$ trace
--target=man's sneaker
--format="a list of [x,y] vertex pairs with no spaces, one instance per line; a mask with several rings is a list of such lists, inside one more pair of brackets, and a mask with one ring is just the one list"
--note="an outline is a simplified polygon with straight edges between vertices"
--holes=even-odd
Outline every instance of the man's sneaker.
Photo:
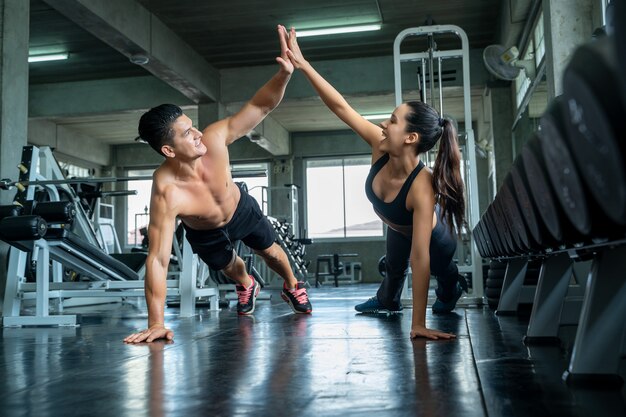
[[309,301],[307,292],[303,282],[298,282],[294,289],[287,289],[283,284],[283,289],[281,293],[281,297],[287,302],[295,313],[302,314],[307,314],[312,312],[312,307],[310,301]]
[[432,306],[432,312],[436,314],[442,314],[449,313],[455,308],[456,304],[464,292],[468,293],[468,287],[467,282],[464,276],[459,275],[458,281],[455,288],[455,293],[453,297],[448,301],[444,302],[440,300],[438,295],[436,300]]
[[236,290],[238,298],[237,311],[239,315],[249,315],[253,313],[255,309],[255,302],[260,290],[260,286],[254,279],[250,274],[249,276],[253,283],[247,288],[241,285],[236,285]]
[[378,300],[376,296],[375,296],[362,303],[355,306],[355,310],[361,313],[374,314],[395,314],[400,313],[403,308],[402,306],[396,310],[391,310],[383,306]]

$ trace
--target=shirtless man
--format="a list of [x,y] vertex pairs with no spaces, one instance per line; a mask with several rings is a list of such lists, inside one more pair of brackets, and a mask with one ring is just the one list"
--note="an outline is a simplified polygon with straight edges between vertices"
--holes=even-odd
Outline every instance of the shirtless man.
[[275,241],[275,232],[255,200],[233,182],[230,172],[228,146],[258,125],[281,101],[294,68],[287,56],[287,47],[284,36],[280,36],[281,56],[276,59],[281,68],[236,114],[213,123],[200,132],[178,106],[166,104],[153,108],[141,117],[138,128],[140,137],[166,159],[154,172],[150,206],[149,239],[149,251],[146,261],[145,293],[148,310],[148,328],[125,338],[126,343],[149,342],[162,338],[172,339],[174,333],[164,325],[164,307],[166,296],[166,279],[176,219],[181,219],[194,252],[214,270],[219,270],[235,282],[238,296],[237,312],[242,315],[253,314],[260,286],[246,270],[245,263],[233,250],[234,241],[240,240],[262,257],[269,267],[284,279],[282,297],[296,313],[310,313],[312,309],[304,285],[295,278],[284,251]]

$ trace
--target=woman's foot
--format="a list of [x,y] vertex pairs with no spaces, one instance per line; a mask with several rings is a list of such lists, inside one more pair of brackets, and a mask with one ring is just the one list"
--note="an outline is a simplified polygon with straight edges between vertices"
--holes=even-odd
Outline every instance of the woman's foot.
[[355,306],[355,310],[360,313],[373,314],[393,314],[400,313],[403,308],[402,306],[395,310],[389,309],[382,305],[375,296],[362,303]]

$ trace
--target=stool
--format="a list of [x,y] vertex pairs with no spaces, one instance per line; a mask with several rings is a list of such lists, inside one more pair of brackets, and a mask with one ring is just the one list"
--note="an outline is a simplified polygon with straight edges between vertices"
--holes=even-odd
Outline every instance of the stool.
[[[316,264],[315,283],[316,287],[319,287],[320,283],[319,278],[322,277],[330,276],[334,277],[335,287],[338,287],[338,277],[343,274],[344,270],[344,266],[342,262],[339,261],[339,257],[355,257],[359,254],[336,254],[326,254],[318,255]],[[326,268],[324,272],[321,272],[320,265],[326,265]]]
[[[332,276],[332,255],[318,255],[316,263],[315,282],[315,286],[318,287],[320,286],[320,277]],[[321,272],[320,266],[326,264],[325,272]]]

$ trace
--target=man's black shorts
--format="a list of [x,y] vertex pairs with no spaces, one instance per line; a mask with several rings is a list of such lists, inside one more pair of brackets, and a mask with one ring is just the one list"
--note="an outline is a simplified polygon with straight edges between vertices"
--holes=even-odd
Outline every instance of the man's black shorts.
[[226,267],[232,260],[235,254],[234,245],[236,241],[241,240],[245,245],[254,250],[263,250],[268,248],[276,241],[276,235],[274,229],[264,215],[255,199],[239,187],[241,192],[241,197],[234,214],[230,221],[221,228],[209,230],[198,230],[192,229],[185,225],[186,236],[194,252],[211,268],[215,270],[220,270]]

